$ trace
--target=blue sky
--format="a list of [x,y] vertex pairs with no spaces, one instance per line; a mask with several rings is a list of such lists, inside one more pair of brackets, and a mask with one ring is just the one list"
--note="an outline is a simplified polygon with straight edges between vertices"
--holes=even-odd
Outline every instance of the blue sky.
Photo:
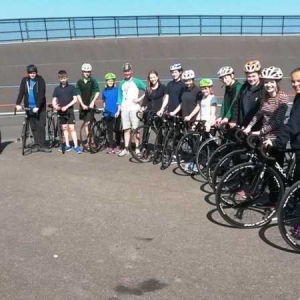
[[207,0],[206,3],[202,0],[115,0],[111,1],[97,0],[31,0],[27,1],[21,0],[1,0],[0,19],[21,18],[58,17],[102,16],[120,16],[153,15],[208,15],[212,14],[217,15],[294,15],[300,13],[300,0],[254,0],[250,1],[244,0]]

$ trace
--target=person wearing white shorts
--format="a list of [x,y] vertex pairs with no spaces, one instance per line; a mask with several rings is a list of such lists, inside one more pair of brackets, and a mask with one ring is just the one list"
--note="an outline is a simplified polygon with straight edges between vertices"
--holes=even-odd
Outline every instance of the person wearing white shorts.
[[[131,129],[136,129],[139,125],[139,120],[137,117],[137,112],[141,109],[140,103],[144,97],[144,93],[139,98],[139,93],[141,90],[144,91],[146,90],[146,86],[143,81],[139,79],[132,76],[133,72],[132,67],[129,63],[125,63],[123,67],[124,80],[121,81],[119,85],[118,98],[118,108],[117,117],[121,112],[121,117],[124,134],[124,141],[125,147],[119,154],[120,157],[130,154],[128,148],[129,146]],[[138,141],[136,137],[134,141],[137,147],[138,145]]]

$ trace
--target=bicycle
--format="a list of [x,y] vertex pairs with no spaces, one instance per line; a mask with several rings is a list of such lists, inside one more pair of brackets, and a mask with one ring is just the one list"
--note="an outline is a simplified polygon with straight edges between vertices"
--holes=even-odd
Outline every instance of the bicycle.
[[142,117],[139,111],[136,115],[141,122],[147,121],[143,125],[141,125],[132,131],[130,141],[138,140],[139,142],[138,146],[133,147],[132,143],[129,144],[129,150],[134,159],[141,163],[152,162],[154,157],[155,143],[157,139],[158,127],[160,117],[155,114],[154,112],[150,111],[146,111],[142,114],[147,114],[147,120]]
[[283,196],[284,190],[292,181],[293,171],[293,163],[288,169],[286,173],[284,171],[275,159],[267,154],[263,148],[261,138],[257,136],[247,136],[247,143],[251,148],[256,149],[256,154],[259,160],[254,163],[248,162],[237,165],[225,173],[218,186],[216,192],[216,205],[220,214],[225,221],[233,226],[243,228],[258,227],[269,223],[276,212],[278,203]]

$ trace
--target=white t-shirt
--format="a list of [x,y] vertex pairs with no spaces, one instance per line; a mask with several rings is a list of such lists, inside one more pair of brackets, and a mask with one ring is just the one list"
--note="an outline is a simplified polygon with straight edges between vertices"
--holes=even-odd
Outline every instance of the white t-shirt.
[[209,121],[210,119],[211,109],[211,105],[216,104],[217,104],[217,100],[215,96],[214,95],[210,95],[205,98],[202,98],[201,102],[200,100],[200,108],[201,106],[200,112],[200,116],[201,120]]

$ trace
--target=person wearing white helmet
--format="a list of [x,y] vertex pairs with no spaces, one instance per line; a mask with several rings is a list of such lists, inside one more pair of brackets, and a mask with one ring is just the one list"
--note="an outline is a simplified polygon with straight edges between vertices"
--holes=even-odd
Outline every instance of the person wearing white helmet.
[[161,116],[167,109],[169,112],[177,108],[180,102],[180,95],[181,95],[183,91],[185,86],[181,79],[181,74],[182,76],[183,70],[182,65],[179,63],[175,63],[177,64],[172,64],[169,68],[173,80],[168,83],[167,85],[166,92],[162,105],[160,109],[157,113],[157,115]]
[[[287,94],[280,90],[279,81],[283,78],[283,74],[281,69],[277,67],[271,66],[262,70],[261,77],[263,81],[266,92],[263,94],[260,108],[249,124],[244,130],[245,133],[250,133],[259,135],[263,135],[267,139],[271,138],[275,138],[280,132],[281,127],[283,126],[286,113],[288,108],[288,104],[289,98]],[[279,164],[283,166],[284,157],[284,153],[277,151],[272,151],[272,156],[274,156]],[[262,128],[258,131],[251,131],[252,127],[262,118]]]
[[[77,81],[76,86],[76,90],[77,98],[80,104],[79,111],[79,118],[85,122],[86,126],[86,134],[88,134],[88,125],[92,118],[91,108],[92,110],[95,106],[95,102],[98,98],[100,93],[98,83],[96,79],[91,76],[92,68],[91,64],[87,63],[84,63],[81,68],[82,73],[82,77]],[[85,147],[88,148],[88,144],[85,145]]]
[[[238,97],[234,104],[233,109],[233,114],[232,119],[230,122],[231,127],[235,126],[236,124],[242,127],[247,127],[254,116],[260,108],[262,95],[265,90],[263,82],[260,77],[261,71],[261,65],[260,61],[256,60],[252,60],[245,63],[244,70],[246,77],[246,82],[242,86]],[[256,131],[260,129],[262,125],[261,120],[257,122],[252,130]]]
[[195,83],[195,74],[193,70],[185,70],[182,75],[182,79],[185,85],[185,87],[180,97],[180,103],[175,110],[171,111],[169,115],[173,116],[177,114],[181,111],[183,117],[185,121],[200,119],[200,101],[202,97],[201,91],[199,87]]
[[242,86],[240,82],[239,82],[235,79],[234,70],[231,66],[222,66],[224,67],[220,68],[217,74],[219,79],[221,82],[225,87],[225,91],[220,111],[219,117],[215,120],[215,125],[218,126],[221,124],[227,123],[231,121],[233,114],[233,108],[234,104],[238,97],[240,90]]

